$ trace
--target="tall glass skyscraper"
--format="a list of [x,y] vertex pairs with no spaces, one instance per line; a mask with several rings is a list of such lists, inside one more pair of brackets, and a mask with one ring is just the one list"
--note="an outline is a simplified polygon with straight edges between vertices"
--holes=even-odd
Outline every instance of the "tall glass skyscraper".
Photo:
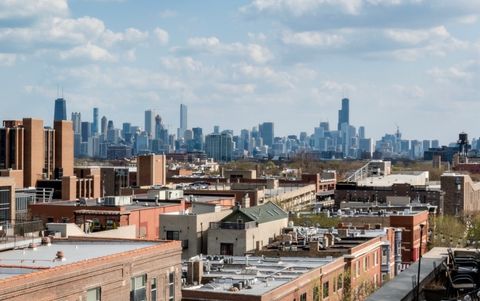
[[146,110],[145,113],[145,130],[150,138],[155,138],[155,112],[152,110]]
[[260,136],[263,140],[263,143],[271,147],[273,145],[274,137],[274,123],[272,122],[265,122],[259,125],[259,127]]
[[93,136],[96,136],[98,134],[99,126],[98,128],[99,122],[99,109],[97,108],[93,108],[93,117],[92,132]]
[[66,107],[66,103],[65,99],[61,98],[59,98],[55,100],[54,115],[54,121],[68,120],[67,119]]
[[337,129],[340,131],[343,123],[349,124],[349,99],[347,98],[343,98],[342,101],[341,109],[338,112],[338,125]]
[[183,138],[184,134],[188,127],[187,122],[187,106],[183,104],[181,104],[180,107],[180,126],[178,132],[178,136],[179,138]]

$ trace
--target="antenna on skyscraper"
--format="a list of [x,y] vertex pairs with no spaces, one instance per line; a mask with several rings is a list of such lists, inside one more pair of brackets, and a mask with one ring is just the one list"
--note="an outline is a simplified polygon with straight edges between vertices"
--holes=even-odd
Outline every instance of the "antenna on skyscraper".
[[57,84],[57,99],[59,96],[59,84]]
[[63,85],[61,90],[62,92],[62,96],[61,94],[62,100],[64,98]]

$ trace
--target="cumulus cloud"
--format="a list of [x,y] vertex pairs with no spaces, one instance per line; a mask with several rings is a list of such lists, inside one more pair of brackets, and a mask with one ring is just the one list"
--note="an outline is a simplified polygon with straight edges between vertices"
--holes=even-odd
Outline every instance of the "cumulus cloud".
[[163,45],[164,45],[168,44],[169,40],[169,33],[165,30],[157,27],[156,29],[155,27],[154,33],[158,41]]
[[237,42],[231,43],[222,43],[219,38],[213,36],[211,37],[193,37],[187,40],[187,47],[183,48],[173,48],[174,52],[199,53],[206,53],[210,54],[243,57],[249,58],[251,60],[256,63],[265,63],[273,59],[273,53],[265,46],[254,43],[248,43],[246,44]]
[[0,53],[0,66],[11,66],[15,64],[17,57],[15,54],[5,53]]
[[60,52],[60,58],[63,60],[81,59],[82,60],[101,61],[112,62],[116,60],[113,55],[112,55],[105,49],[89,43],[88,44],[75,47],[69,50]]
[[6,26],[7,25],[17,24],[27,22],[32,22],[40,18],[45,18],[53,16],[67,16],[69,12],[67,0],[14,0],[16,1],[8,0],[0,1],[0,25]]
[[285,32],[283,35],[282,40],[284,44],[288,44],[319,48],[334,48],[345,45],[347,42],[343,36],[339,34],[333,34],[321,32],[295,32],[297,33],[289,32]]

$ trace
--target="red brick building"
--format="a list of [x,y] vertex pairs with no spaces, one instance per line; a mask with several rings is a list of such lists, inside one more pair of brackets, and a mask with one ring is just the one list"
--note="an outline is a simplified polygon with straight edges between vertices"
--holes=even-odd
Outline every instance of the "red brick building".
[[154,241],[102,239],[78,239],[54,240],[51,245],[43,245],[33,248],[9,250],[0,253],[2,260],[0,267],[0,300],[18,301],[31,300],[43,301],[52,300],[138,300],[142,299],[151,300],[181,300],[180,279],[181,275],[180,254],[181,250],[180,242],[164,242]]

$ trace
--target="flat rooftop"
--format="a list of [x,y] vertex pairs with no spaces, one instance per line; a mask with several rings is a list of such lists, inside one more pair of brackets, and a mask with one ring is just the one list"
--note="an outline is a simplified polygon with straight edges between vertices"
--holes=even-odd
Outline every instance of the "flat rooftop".
[[83,209],[87,209],[84,207],[90,207],[89,210],[92,210],[91,207],[106,207],[117,208],[121,207],[127,210],[133,210],[144,209],[154,207],[164,207],[178,205],[182,199],[177,199],[166,201],[160,200],[157,205],[154,199],[146,199],[136,198],[129,204],[115,206],[113,205],[106,205],[103,203],[97,203],[97,199],[86,199],[84,204],[80,204],[76,201],[56,201],[44,203],[36,203],[39,205],[62,206],[67,206],[76,207],[80,210]]
[[[204,262],[210,271],[203,274],[203,279],[209,278],[210,282],[206,284],[181,288],[185,291],[198,291],[216,293],[226,293],[246,295],[262,295],[283,285],[310,271],[323,266],[333,261],[333,257],[317,258],[293,257],[284,257],[274,258],[250,256],[247,260],[246,257],[228,257],[233,259],[233,263],[225,263],[213,260]],[[228,290],[235,284],[240,282],[247,283],[247,286],[235,292]]]
[[391,186],[394,184],[409,184],[413,186],[424,185],[428,184],[428,179],[429,177],[428,172],[412,172],[414,173],[392,174],[385,176],[367,177],[357,182],[358,186],[364,186],[387,187]]
[[[135,250],[160,244],[157,242],[135,241],[62,241],[55,240],[50,246],[46,245],[39,245],[36,249],[28,248],[11,250],[0,252],[0,280],[19,275],[31,273],[41,270],[57,267],[106,256]],[[56,260],[56,255],[58,251],[62,251],[64,255],[64,260]]]

